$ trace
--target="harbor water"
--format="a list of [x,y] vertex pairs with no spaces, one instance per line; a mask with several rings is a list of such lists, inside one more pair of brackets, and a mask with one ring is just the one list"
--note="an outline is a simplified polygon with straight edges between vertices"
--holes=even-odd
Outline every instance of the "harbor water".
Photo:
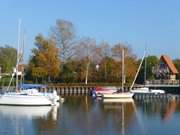
[[129,103],[105,103],[99,99],[93,99],[88,96],[71,96],[65,97],[65,101],[58,106],[50,107],[31,107],[9,106],[0,106],[0,135],[161,135],[180,135],[180,102],[176,100],[151,100],[147,99],[134,101]]

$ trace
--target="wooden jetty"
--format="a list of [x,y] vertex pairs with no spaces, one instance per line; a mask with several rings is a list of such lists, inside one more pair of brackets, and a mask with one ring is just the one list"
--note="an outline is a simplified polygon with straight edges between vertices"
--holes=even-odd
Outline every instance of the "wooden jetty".
[[150,88],[151,89],[160,89],[165,90],[166,93],[180,94],[180,80],[152,80],[150,81],[146,81],[146,82],[145,86]]
[[138,101],[139,100],[179,100],[180,102],[180,95],[168,94],[148,94],[150,93],[146,94],[148,93],[145,93],[141,94],[135,94],[133,97],[134,99]]
[[[94,86],[55,86],[51,85],[47,87],[47,91],[56,90],[59,95],[90,95],[90,91],[96,87]],[[177,86],[167,85],[150,85],[152,86],[147,86],[151,89],[160,89],[165,90],[165,91],[168,95],[169,93],[172,94],[180,94],[180,87],[176,85]],[[129,87],[125,87],[124,90],[125,91],[129,91]],[[135,88],[134,86],[133,90]],[[43,90],[44,89],[40,90],[43,91]],[[137,86],[136,88],[138,88]]]
[[[66,96],[70,95],[68,96],[79,95],[90,95],[90,91],[95,87],[91,86],[48,86],[47,88],[47,92],[48,91],[56,90],[59,96],[60,95],[68,95]],[[42,88],[41,92],[43,90]]]

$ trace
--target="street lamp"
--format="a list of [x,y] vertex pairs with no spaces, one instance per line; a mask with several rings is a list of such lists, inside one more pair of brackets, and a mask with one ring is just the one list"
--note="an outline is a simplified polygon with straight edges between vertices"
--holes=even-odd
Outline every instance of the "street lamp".
[[97,72],[98,71],[100,66],[97,64],[96,67]]

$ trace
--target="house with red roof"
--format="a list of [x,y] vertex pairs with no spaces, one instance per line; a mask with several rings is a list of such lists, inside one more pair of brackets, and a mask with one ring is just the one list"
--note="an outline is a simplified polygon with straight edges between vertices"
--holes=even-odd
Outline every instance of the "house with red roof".
[[156,73],[156,77],[159,79],[176,80],[176,77],[179,72],[178,71],[170,57],[166,55],[162,55],[160,58],[160,62],[157,68]]

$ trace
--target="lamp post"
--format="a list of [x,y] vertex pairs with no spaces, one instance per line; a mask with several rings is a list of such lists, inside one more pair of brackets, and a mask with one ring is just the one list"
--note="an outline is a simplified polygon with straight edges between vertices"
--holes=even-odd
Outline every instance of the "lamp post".
[[96,67],[97,72],[98,71],[100,66],[97,64]]

